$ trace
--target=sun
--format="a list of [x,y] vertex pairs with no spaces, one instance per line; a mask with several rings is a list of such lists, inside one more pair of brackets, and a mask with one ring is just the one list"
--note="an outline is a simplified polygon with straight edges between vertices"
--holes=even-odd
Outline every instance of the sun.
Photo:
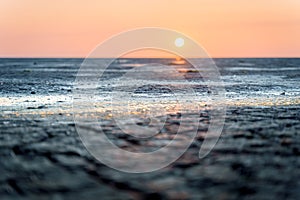
[[184,39],[182,38],[176,38],[175,43],[176,46],[178,47],[182,47],[184,44]]

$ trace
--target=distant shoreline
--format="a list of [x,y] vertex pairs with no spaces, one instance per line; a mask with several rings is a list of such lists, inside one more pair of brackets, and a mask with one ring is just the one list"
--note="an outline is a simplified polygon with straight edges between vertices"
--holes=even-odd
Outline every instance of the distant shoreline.
[[[211,59],[300,59],[300,57],[211,57]],[[0,59],[80,59],[87,59],[84,57],[0,57]],[[122,57],[122,59],[175,59],[171,57],[148,57],[150,58],[144,57]],[[102,58],[96,58],[99,59],[111,59],[111,57],[104,58],[104,57]],[[196,59],[198,58],[194,58],[192,59]]]

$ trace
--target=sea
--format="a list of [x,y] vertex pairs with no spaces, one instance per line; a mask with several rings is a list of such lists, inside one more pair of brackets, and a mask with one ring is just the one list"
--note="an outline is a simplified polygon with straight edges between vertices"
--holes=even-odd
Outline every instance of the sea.
[[[95,84],[91,86],[93,90],[95,106],[104,118],[108,116],[113,109],[116,113],[125,115],[134,112],[141,114],[155,109],[155,114],[159,114],[163,108],[166,112],[181,112],[177,105],[187,104],[185,108],[191,110],[204,106],[208,106],[212,103],[211,96],[213,95],[212,90],[217,91],[220,86],[223,92],[217,102],[227,106],[255,106],[259,107],[283,105],[287,106],[300,104],[300,58],[216,58],[212,60],[218,72],[213,76],[217,76],[222,84],[207,83],[200,71],[206,68],[198,69],[188,62],[175,63],[173,58],[124,58],[115,60],[104,68],[105,59],[98,59],[95,66],[94,71],[102,70]],[[1,112],[9,114],[16,113],[22,114],[41,112],[70,112],[74,107],[74,96],[78,95],[78,81],[83,74],[82,71],[84,58],[0,58],[0,100]]]

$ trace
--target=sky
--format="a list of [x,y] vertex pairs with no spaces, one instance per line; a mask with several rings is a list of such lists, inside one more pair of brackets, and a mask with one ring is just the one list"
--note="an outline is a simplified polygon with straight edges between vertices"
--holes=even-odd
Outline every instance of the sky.
[[[150,0],[69,0],[0,0],[0,57],[85,57],[99,44],[113,35],[128,30],[141,27],[158,27],[172,29],[188,35],[204,47],[209,55],[213,57],[300,57],[300,0]],[[141,53],[139,57],[147,57],[147,53]]]

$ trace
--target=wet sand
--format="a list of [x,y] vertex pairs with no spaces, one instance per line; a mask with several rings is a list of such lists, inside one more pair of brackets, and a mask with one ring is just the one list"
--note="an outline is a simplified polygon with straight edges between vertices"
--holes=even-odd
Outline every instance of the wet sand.
[[[169,166],[156,172],[141,174],[131,174],[116,171],[98,162],[86,151],[76,132],[70,100],[72,93],[72,82],[82,59],[64,60],[2,60],[0,84],[1,88],[0,141],[0,170],[1,174],[0,195],[1,199],[100,199],[160,199],[300,199],[300,175],[300,137],[299,132],[300,108],[299,99],[300,59],[226,59],[216,60],[225,83],[228,97],[226,122],[220,139],[211,153],[203,159],[199,160],[198,154],[208,126],[210,107],[204,108],[198,113],[191,111],[190,115],[198,115],[200,122],[196,139],[184,155]],[[170,109],[164,129],[151,141],[141,141],[129,136],[124,136],[111,118],[104,115],[101,124],[105,133],[117,146],[131,151],[140,150],[147,151],[162,147],[176,134],[180,121],[180,112]],[[192,77],[194,73],[187,75]]]

